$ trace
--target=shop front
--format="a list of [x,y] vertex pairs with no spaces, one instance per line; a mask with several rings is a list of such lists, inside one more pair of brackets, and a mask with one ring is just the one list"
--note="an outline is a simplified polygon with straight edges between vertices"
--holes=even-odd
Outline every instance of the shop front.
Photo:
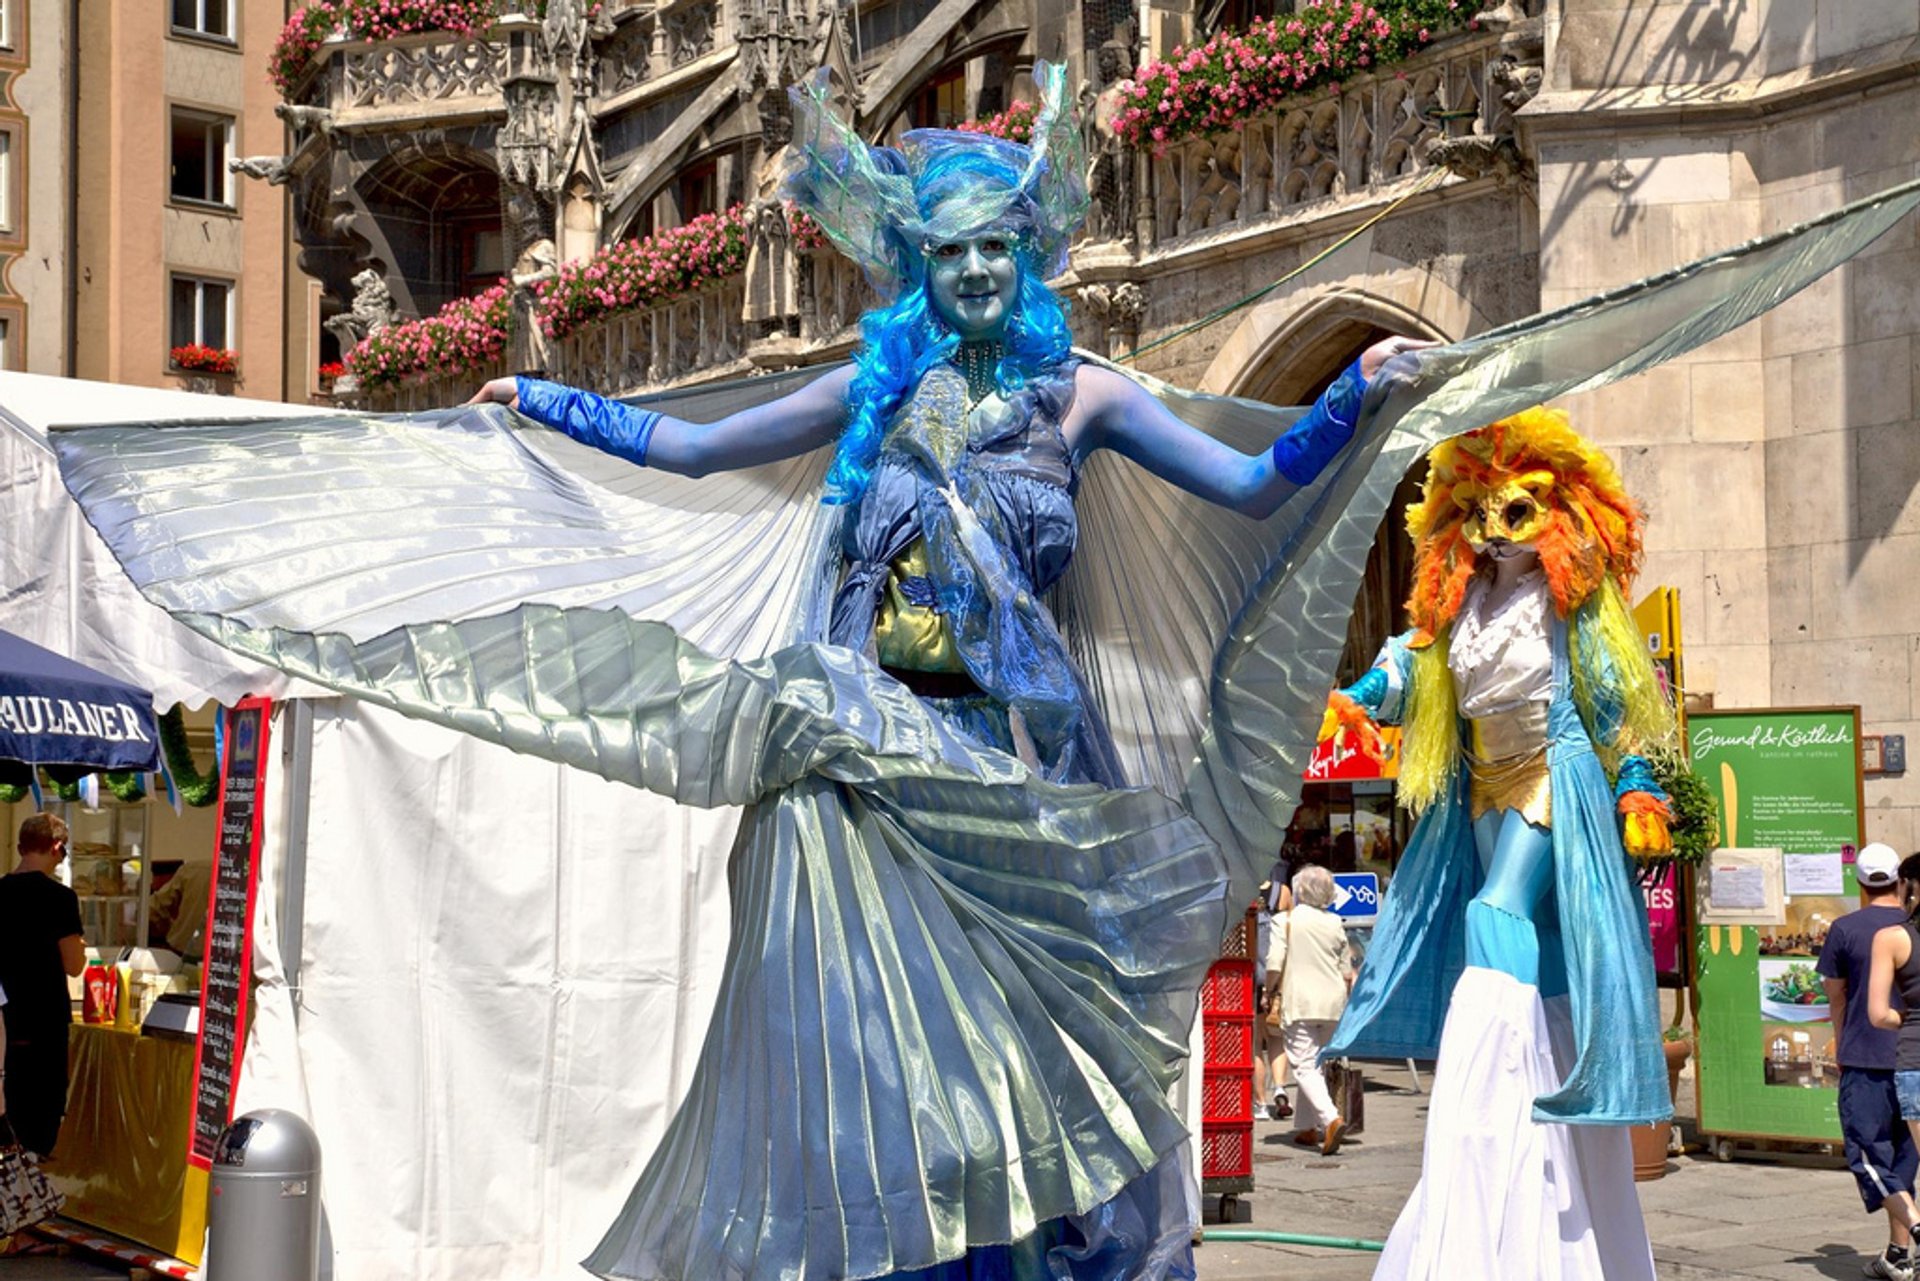
[[[221,815],[213,723],[225,711],[210,705],[177,719],[170,770],[119,782],[118,791],[95,780],[67,787],[43,776],[37,808],[63,818],[71,834],[70,855],[56,871],[78,896],[88,965],[70,984],[75,1020],[70,1029],[68,1109],[49,1171],[66,1199],[63,1216],[192,1264],[199,1261],[205,1224],[207,1179],[190,1159],[209,932],[207,925]],[[10,834],[37,807],[30,794],[3,810]],[[203,780],[191,763],[196,758],[212,777]]]

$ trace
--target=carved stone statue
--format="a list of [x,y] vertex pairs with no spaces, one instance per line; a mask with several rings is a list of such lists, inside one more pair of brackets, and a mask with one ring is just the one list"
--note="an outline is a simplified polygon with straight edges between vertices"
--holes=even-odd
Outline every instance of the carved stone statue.
[[286,184],[292,176],[287,156],[257,156],[231,159],[228,163],[229,172],[243,174],[251,178],[267,180],[272,187]]
[[333,317],[324,326],[337,337],[343,354],[372,334],[380,332],[395,322],[395,311],[392,295],[381,273],[370,266],[350,278],[356,291],[349,310]]
[[296,132],[317,129],[322,135],[331,136],[334,131],[332,110],[323,107],[286,103],[279,103],[274,106],[274,113]]
[[778,199],[765,199],[754,202],[752,232],[746,274],[746,292],[743,316],[748,322],[773,322],[782,326],[798,314],[797,274],[785,208]]
[[1138,345],[1140,324],[1146,308],[1146,294],[1140,285],[1132,281],[1122,281],[1114,284],[1096,283],[1081,287],[1075,294],[1085,313],[1098,316],[1109,358],[1117,359]]
[[510,287],[509,370],[514,373],[541,374],[548,372],[550,357],[547,341],[538,317],[539,285],[557,278],[558,256],[553,240],[543,238],[527,246],[516,261],[509,276]]
[[1083,83],[1080,95],[1082,127],[1088,166],[1087,179],[1091,201],[1086,233],[1089,240],[1129,241],[1133,236],[1134,154],[1120,139],[1114,124],[1124,105],[1123,96],[1132,83],[1124,78],[1130,59],[1124,47],[1109,45],[1098,50],[1098,83]]

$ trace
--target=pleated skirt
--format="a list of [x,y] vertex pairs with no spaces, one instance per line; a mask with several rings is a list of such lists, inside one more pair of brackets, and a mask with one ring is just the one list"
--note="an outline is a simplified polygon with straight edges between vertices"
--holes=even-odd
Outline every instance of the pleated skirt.
[[807,776],[748,810],[731,864],[733,933],[719,997],[691,1090],[612,1228],[584,1265],[596,1275],[654,1281],[862,1278],[1175,1278],[1192,1276],[1182,1157],[1187,1133],[1167,1094],[1182,1065],[1199,982],[1218,951],[1224,917],[1224,863],[1200,828],[1157,793],[1068,786],[1036,807],[1031,790],[926,780],[851,783]]

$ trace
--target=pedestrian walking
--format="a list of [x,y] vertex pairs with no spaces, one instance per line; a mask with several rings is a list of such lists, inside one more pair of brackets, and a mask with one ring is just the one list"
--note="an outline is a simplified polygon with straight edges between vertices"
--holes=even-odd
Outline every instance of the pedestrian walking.
[[[1890,846],[1874,842],[1860,852],[1854,864],[1864,906],[1833,921],[1816,966],[1825,987],[1836,1039],[1836,1058],[1840,1068],[1838,1107],[1847,1158],[1868,1213],[1884,1212],[1888,1222],[1888,1245],[1865,1266],[1868,1277],[1905,1279],[1912,1277],[1910,1224],[1916,1217],[1913,1195],[1920,1150],[1904,1122],[1894,1074],[1901,1035],[1894,1029],[1874,1026],[1864,993],[1870,981],[1875,938],[1885,929],[1898,934],[1908,914],[1902,905],[1899,857]],[[1890,1010],[1904,1010],[1897,993],[1891,999]]]
[[43,1159],[53,1151],[65,1110],[68,1075],[68,1042],[72,1011],[67,979],[85,969],[85,951],[77,895],[51,875],[68,853],[68,826],[55,815],[36,814],[22,822],[18,839],[19,867],[0,880],[0,985],[8,994],[4,1084],[6,1111],[20,1144]]
[[1266,964],[1275,929],[1283,929],[1291,906],[1292,847],[1289,843],[1274,862],[1256,900],[1257,932],[1254,962],[1257,1015],[1254,1032],[1254,1094],[1253,1115],[1256,1120],[1284,1120],[1292,1117],[1293,1110],[1284,1093],[1285,1075],[1283,1023],[1277,1001],[1269,1001]]
[[1330,1156],[1340,1145],[1346,1124],[1328,1089],[1319,1058],[1345,1008],[1352,976],[1352,956],[1344,925],[1330,910],[1335,888],[1331,873],[1324,867],[1309,865],[1294,874],[1292,885],[1294,904],[1282,928],[1276,928],[1267,963],[1269,999],[1280,1002],[1287,1059],[1299,1090],[1296,1114],[1303,1123],[1294,1140]]

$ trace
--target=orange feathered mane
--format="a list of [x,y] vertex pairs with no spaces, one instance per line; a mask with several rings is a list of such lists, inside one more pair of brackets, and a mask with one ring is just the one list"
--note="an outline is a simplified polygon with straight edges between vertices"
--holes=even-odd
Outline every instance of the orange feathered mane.
[[1610,574],[1626,592],[1638,571],[1642,550],[1642,516],[1608,457],[1572,429],[1564,412],[1536,407],[1434,447],[1420,502],[1409,509],[1406,524],[1416,546],[1413,588],[1407,606],[1411,626],[1434,636],[1455,618],[1480,559],[1464,530],[1474,495],[1493,490],[1505,481],[1530,473],[1550,472],[1555,482],[1543,501],[1549,511],[1542,531],[1533,539],[1559,615],[1565,617],[1586,600]]

